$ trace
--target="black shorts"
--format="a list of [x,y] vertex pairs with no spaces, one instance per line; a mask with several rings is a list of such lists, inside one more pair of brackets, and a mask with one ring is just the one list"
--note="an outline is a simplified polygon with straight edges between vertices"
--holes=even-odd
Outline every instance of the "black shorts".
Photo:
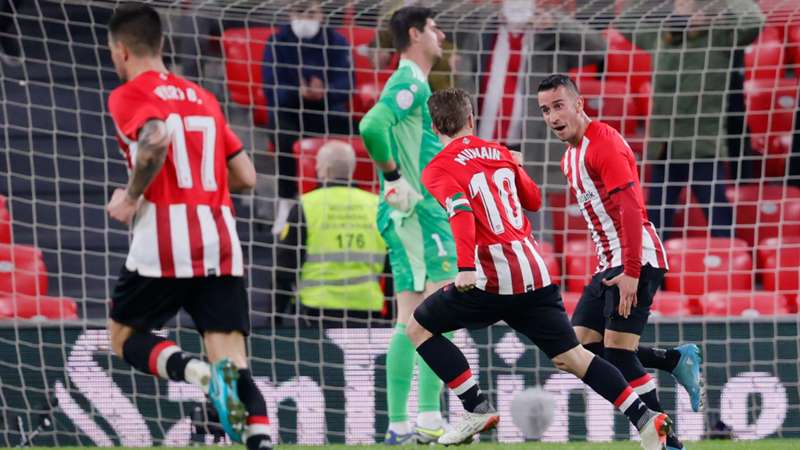
[[147,331],[162,327],[183,308],[191,317],[200,333],[207,331],[215,331],[224,332],[239,331],[246,335],[250,332],[248,301],[244,278],[232,276],[185,278],[153,278],[140,276],[137,272],[132,272],[123,267],[112,295],[110,318],[117,322],[141,331]]
[[466,292],[460,292],[450,283],[428,297],[414,312],[414,317],[419,324],[434,334],[440,334],[463,328],[472,329],[484,328],[502,320],[515,330],[525,335],[551,359],[577,346],[578,342],[563,305],[558,286],[552,285],[527,293],[515,295],[497,295],[474,288]]
[[664,278],[665,270],[656,268],[648,264],[642,267],[637,292],[637,305],[631,308],[631,313],[627,319],[618,314],[618,310],[620,299],[619,290],[617,286],[608,287],[603,284],[601,280],[613,278],[623,272],[623,266],[614,267],[598,273],[593,276],[591,282],[585,287],[572,317],[572,325],[589,328],[603,334],[605,329],[641,335],[647,323],[653,298]]

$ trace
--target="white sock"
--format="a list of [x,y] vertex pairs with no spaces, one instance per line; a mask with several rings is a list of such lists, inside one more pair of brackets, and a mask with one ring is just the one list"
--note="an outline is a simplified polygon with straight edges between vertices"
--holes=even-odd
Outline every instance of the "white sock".
[[427,412],[422,412],[418,413],[416,421],[417,425],[423,428],[430,429],[437,429],[442,426],[443,420],[441,412],[437,411],[431,411]]
[[400,435],[410,433],[411,431],[407,421],[402,421],[400,422],[390,422],[388,429]]
[[188,383],[198,386],[207,394],[210,380],[210,365],[207,363],[198,359],[194,359],[187,363],[184,373],[185,378]]

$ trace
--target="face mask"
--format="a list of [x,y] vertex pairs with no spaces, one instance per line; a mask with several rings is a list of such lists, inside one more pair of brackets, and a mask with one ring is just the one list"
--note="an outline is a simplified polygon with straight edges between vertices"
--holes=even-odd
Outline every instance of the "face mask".
[[308,19],[295,19],[291,21],[291,28],[294,34],[300,39],[308,39],[312,38],[317,35],[320,29],[320,22],[316,20]]
[[502,5],[502,14],[505,19],[507,24],[512,25],[523,25],[528,23],[531,19],[533,15],[533,6],[531,0],[505,0]]

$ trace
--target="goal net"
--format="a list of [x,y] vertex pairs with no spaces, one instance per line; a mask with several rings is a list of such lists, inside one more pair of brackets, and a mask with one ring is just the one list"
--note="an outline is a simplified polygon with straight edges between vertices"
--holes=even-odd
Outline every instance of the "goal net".
[[[477,133],[523,152],[526,168],[546,195],[543,210],[530,214],[552,276],[560,281],[566,308],[571,312],[596,265],[594,244],[559,167],[565,147],[545,127],[536,103],[536,86],[553,71],[572,75],[584,97],[586,114],[620,129],[636,155],[648,213],[664,239],[671,270],[656,298],[643,342],[665,348],[692,341],[702,347],[708,399],[705,411],[692,413],[687,394],[667,372],[656,372],[662,404],[676,420],[678,435],[688,441],[718,436],[748,439],[800,437],[800,347],[797,299],[800,281],[800,143],[797,137],[800,8],[795,0],[614,1],[610,0],[526,1],[441,0],[424,2],[438,11],[437,22],[446,35],[443,56],[429,77],[433,89],[460,86],[475,96]],[[0,428],[0,444],[131,446],[203,444],[219,440],[203,394],[197,389],[139,374],[111,353],[105,327],[110,294],[128,249],[128,230],[109,219],[104,208],[114,189],[128,178],[107,107],[108,94],[119,84],[108,52],[106,24],[118,1],[8,0],[0,3]],[[394,311],[390,275],[381,276],[386,306],[367,319],[333,316],[322,321],[311,319],[290,288],[278,284],[279,273],[300,274],[275,259],[281,246],[270,231],[300,194],[316,188],[315,153],[329,138],[351,141],[359,158],[353,186],[376,191],[375,173],[357,133],[357,122],[373,104],[398,61],[385,30],[386,16],[407,1],[323,0],[324,27],[341,37],[302,51],[296,45],[272,46],[277,33],[287,33],[292,1],[157,0],[166,32],[165,59],[169,68],[216,94],[233,128],[256,163],[259,179],[255,192],[235,197],[237,224],[244,251],[253,330],[249,343],[254,375],[267,400],[274,442],[307,444],[380,442],[387,426],[386,357]],[[482,387],[503,416],[499,429],[481,438],[520,443],[525,437],[510,419],[511,400],[526,387],[541,386],[555,397],[554,421],[543,441],[636,439],[623,417],[574,377],[560,372],[528,340],[499,323],[486,330],[457,332],[454,339],[467,355]],[[314,75],[324,81],[326,101],[284,103],[271,83],[280,71],[310,81]],[[201,343],[188,316],[181,315],[163,330],[189,352],[201,353]],[[457,397],[444,390],[443,413],[452,420],[462,411]],[[417,411],[415,386],[408,401],[412,421]],[[265,48],[282,54],[266,65]],[[294,63],[277,61],[292,51]],[[313,53],[315,61],[297,64]],[[297,98],[297,86],[287,88]]]

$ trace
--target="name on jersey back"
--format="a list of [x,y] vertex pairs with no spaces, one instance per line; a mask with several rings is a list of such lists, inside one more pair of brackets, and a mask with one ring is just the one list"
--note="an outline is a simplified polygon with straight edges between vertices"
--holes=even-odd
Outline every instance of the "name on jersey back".
[[454,159],[454,161],[466,167],[467,161],[478,158],[497,160],[501,160],[500,149],[494,148],[480,147],[482,148],[468,148],[459,152]]
[[165,101],[177,100],[180,101],[188,101],[193,103],[202,104],[202,100],[197,95],[194,89],[188,87],[185,92],[182,88],[172,85],[159,85],[153,91],[156,96]]

